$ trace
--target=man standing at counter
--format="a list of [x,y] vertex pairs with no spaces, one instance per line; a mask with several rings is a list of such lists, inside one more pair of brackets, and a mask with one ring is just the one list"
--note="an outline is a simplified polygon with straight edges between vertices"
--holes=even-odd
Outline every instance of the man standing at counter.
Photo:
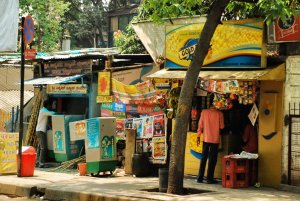
[[204,175],[207,159],[209,159],[208,165],[207,178],[207,184],[218,183],[214,179],[214,174],[216,163],[217,163],[218,149],[220,141],[220,129],[224,129],[224,120],[223,113],[214,107],[213,102],[214,97],[215,96],[211,95],[209,100],[210,108],[206,109],[201,112],[201,116],[198,125],[198,133],[197,144],[201,143],[200,142],[200,137],[202,133],[204,135],[203,140],[202,156],[198,175],[197,182],[202,184]]
[[50,102],[47,100],[46,99],[43,103],[43,107],[40,109],[37,124],[36,129],[36,133],[38,141],[39,145],[38,143],[37,158],[36,167],[42,168],[46,168],[45,162],[47,150],[47,129],[48,117],[56,113],[52,111],[50,111],[46,108],[50,106]]

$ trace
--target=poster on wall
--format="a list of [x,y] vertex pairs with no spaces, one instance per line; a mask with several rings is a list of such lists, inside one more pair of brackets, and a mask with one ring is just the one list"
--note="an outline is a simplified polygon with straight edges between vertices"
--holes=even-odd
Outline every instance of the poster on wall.
[[111,83],[110,78],[111,77],[110,72],[99,72],[98,75],[98,95],[101,96],[109,96],[110,94],[110,87]]
[[165,130],[166,132],[165,123],[165,115],[163,114],[159,115],[157,115],[152,118],[154,118],[153,123],[153,135],[154,137],[165,136]]
[[18,146],[19,133],[0,133],[0,175],[5,174],[13,174],[17,173],[16,154]]
[[125,135],[125,119],[117,119],[116,122],[116,134],[118,137],[122,137],[122,139]]
[[92,119],[87,119],[86,123],[87,125],[87,148],[90,149],[95,149],[100,148],[100,134],[99,123],[99,119],[95,118],[90,118]]
[[133,128],[136,129],[136,137],[139,139],[143,137],[143,119],[141,118],[136,118],[134,119],[133,120]]
[[115,157],[114,149],[113,145],[114,147],[114,136],[104,136],[101,141],[101,159],[111,159]]
[[143,138],[152,138],[153,136],[153,116],[146,116],[148,117],[143,117],[143,124],[144,128],[143,131]]
[[54,151],[57,153],[65,153],[65,145],[64,147],[65,142],[64,144],[65,140],[64,137],[65,137],[63,132],[58,130],[57,129],[54,133],[53,138],[54,136]]
[[131,118],[127,119],[125,119],[125,128],[132,129],[133,127],[133,119]]
[[257,104],[253,104],[253,106],[249,114],[248,113],[248,117],[252,124],[254,126],[259,113],[259,111],[256,105]]
[[152,138],[147,138],[149,139],[144,138],[143,141],[143,152],[148,153],[149,158],[151,155],[152,157],[152,146],[153,148]]
[[152,153],[153,159],[165,160],[166,158],[166,138],[164,137],[155,137],[152,139],[153,145],[153,155]]
[[136,153],[141,154],[143,153],[143,140],[142,139],[138,139],[137,138],[135,147],[136,151],[135,149]]

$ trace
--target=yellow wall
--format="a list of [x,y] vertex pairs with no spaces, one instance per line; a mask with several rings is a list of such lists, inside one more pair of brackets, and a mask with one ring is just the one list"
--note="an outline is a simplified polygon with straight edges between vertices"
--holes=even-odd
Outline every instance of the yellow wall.
[[[197,133],[192,132],[188,132],[187,135],[186,145],[185,154],[185,159],[184,174],[187,175],[192,175],[197,176],[198,174],[200,163],[200,159],[196,158],[195,156],[191,154],[191,150],[198,151],[196,152],[202,153],[202,142],[197,148],[196,143]],[[220,179],[222,178],[222,159],[225,154],[226,151],[219,152],[218,159],[218,160],[216,165],[214,177]],[[223,150],[227,150],[228,141],[228,137],[224,136],[223,138],[222,136],[223,144]],[[207,162],[206,168],[208,167],[208,163]]]
[[[261,88],[260,94],[259,117],[259,136],[258,141],[259,151],[259,158],[258,181],[263,185],[273,187],[279,187],[281,180],[281,167],[282,135],[282,130],[283,94],[283,82],[269,81],[262,81],[260,86]],[[269,109],[270,113],[269,115],[264,114],[266,109]],[[270,138],[272,132],[276,132],[277,133]],[[268,135],[269,135],[269,139],[264,138]]]

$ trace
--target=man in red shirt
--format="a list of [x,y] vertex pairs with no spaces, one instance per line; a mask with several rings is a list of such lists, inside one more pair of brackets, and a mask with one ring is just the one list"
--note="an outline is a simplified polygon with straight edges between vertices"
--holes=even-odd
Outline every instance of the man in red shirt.
[[213,95],[210,98],[210,108],[206,109],[201,112],[201,116],[198,125],[198,136],[197,143],[199,143],[201,134],[204,134],[203,141],[202,156],[198,175],[197,182],[202,184],[207,160],[207,157],[209,160],[208,164],[207,179],[207,183],[211,184],[212,183],[217,183],[214,179],[214,172],[217,161],[218,153],[218,149],[220,141],[220,129],[224,129],[224,120],[223,113],[215,108],[213,104]]

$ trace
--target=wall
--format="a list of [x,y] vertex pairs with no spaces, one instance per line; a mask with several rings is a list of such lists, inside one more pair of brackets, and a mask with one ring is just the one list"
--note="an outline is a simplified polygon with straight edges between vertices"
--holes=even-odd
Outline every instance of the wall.
[[[188,132],[187,135],[186,146],[185,153],[185,157],[184,174],[187,175],[192,175],[197,176],[198,174],[199,169],[200,165],[200,159],[196,157],[195,150],[199,153],[202,153],[202,144],[201,142],[199,146],[200,147],[196,147],[196,143],[197,133],[193,132]],[[222,150],[219,150],[217,163],[215,169],[214,178],[221,179],[222,179],[222,158],[228,153],[227,151],[229,148],[229,144],[230,136],[228,135],[224,135],[226,136],[222,136]],[[206,166],[205,176],[206,176],[208,164],[208,162]],[[201,141],[202,142],[202,138]]]
[[[299,104],[300,102],[300,81],[299,83],[300,77],[300,56],[289,56],[286,61],[286,79],[285,86],[284,107],[284,112],[283,117],[290,114],[289,113],[289,103],[294,104],[294,103]],[[287,182],[288,170],[288,134],[289,130],[288,129],[288,125],[284,125],[283,128],[283,133],[282,154],[282,183],[286,183]]]
[[281,163],[282,159],[281,155],[282,151],[282,142],[283,110],[283,81],[261,81],[260,90],[259,118],[259,132],[258,145],[259,159],[258,180],[262,185],[266,186],[275,187],[279,187],[281,180]]

